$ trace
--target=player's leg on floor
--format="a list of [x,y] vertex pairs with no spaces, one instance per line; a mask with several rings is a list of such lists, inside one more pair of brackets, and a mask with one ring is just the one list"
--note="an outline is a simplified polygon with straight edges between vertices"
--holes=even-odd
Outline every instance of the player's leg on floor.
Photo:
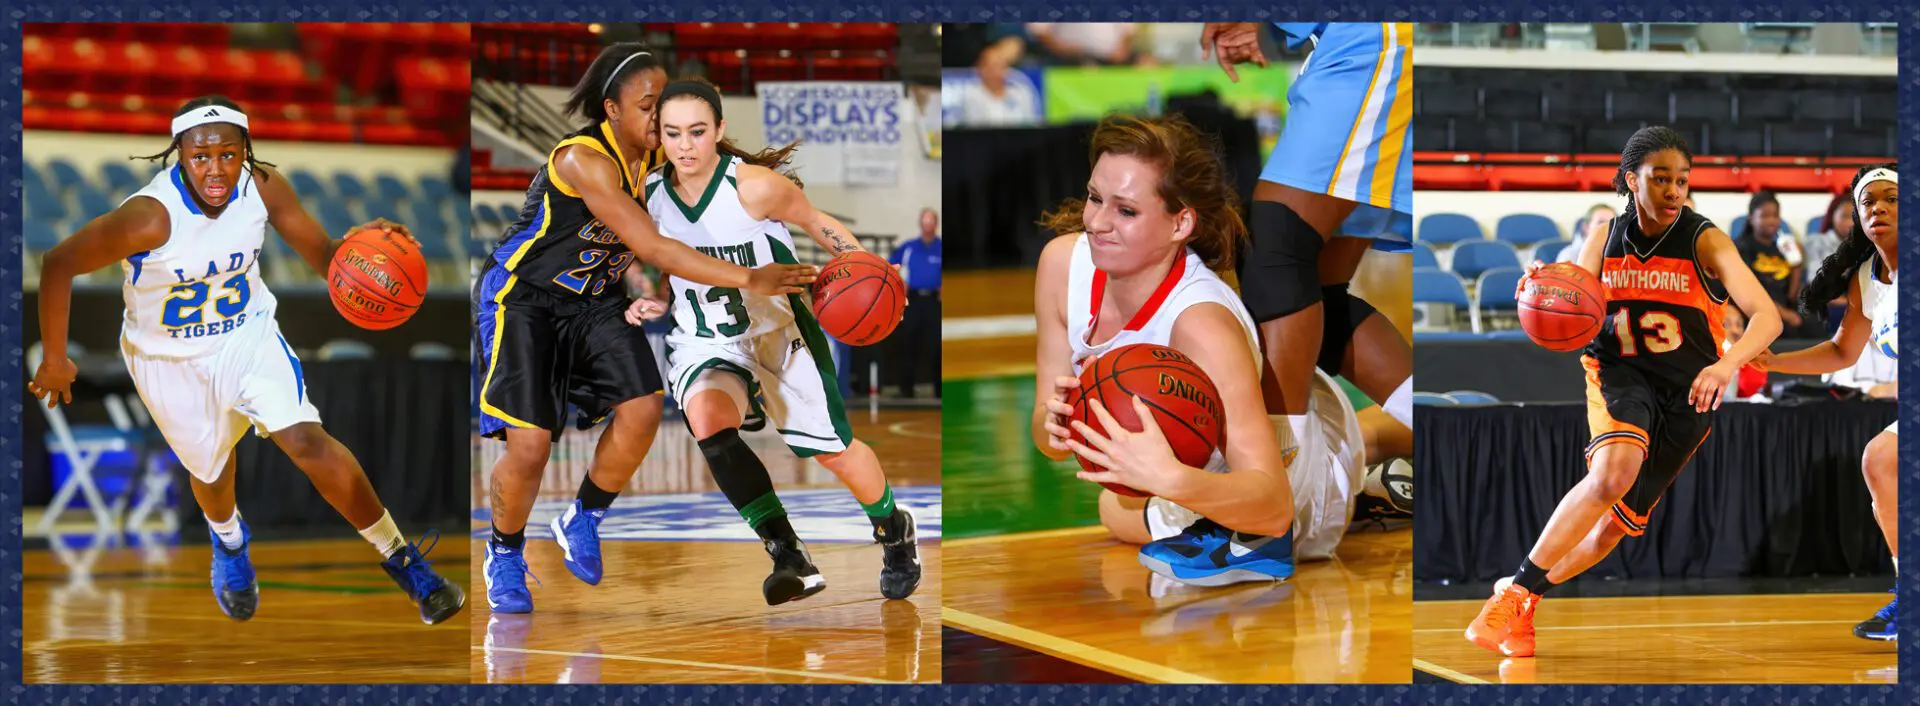
[[868,445],[856,438],[850,443],[845,451],[818,455],[813,457],[836,475],[849,489],[874,527],[874,541],[882,545],[884,555],[880,583],[882,594],[890,599],[902,599],[910,596],[920,583],[921,568],[917,553],[917,535],[913,517],[910,510],[895,503],[891,488],[876,456]]
[[[1870,441],[1863,455],[1862,468],[1872,500],[1874,515],[1895,558],[1896,580],[1898,576],[1897,506],[1898,494],[1898,481],[1897,432],[1890,427]],[[1897,640],[1897,587],[1895,597],[1872,617],[1854,627],[1856,636],[1866,639],[1885,641]]]
[[551,520],[550,527],[562,551],[563,563],[576,578],[590,585],[597,585],[604,574],[598,527],[606,513],[648,454],[660,424],[664,401],[662,394],[649,394],[617,404],[598,441],[589,471],[583,478],[575,499],[564,512]]
[[1414,457],[1414,436],[1411,429],[1400,423],[1379,406],[1372,406],[1356,412],[1362,432],[1366,451],[1366,458],[1371,462],[1378,460]]
[[551,451],[553,433],[545,428],[509,427],[504,430],[505,451],[492,468],[489,477],[489,501],[492,531],[483,568],[490,606],[494,613],[529,613],[534,608],[525,578],[531,573],[525,559],[525,531]]
[[746,399],[746,382],[730,372],[711,371],[700,374],[688,388],[683,408],[686,421],[709,465],[716,484],[762,541],[775,566],[763,585],[763,596],[769,606],[809,597],[825,588],[825,582],[793,528],[774,489],[766,466],[738,434],[745,415],[741,405]]
[[1500,646],[1509,636],[1524,613],[1529,614],[1541,595],[1552,586],[1548,579],[1550,571],[1563,561],[1626,494],[1632,488],[1646,458],[1646,451],[1636,443],[1620,442],[1604,444],[1593,451],[1587,476],[1563,497],[1513,581],[1494,594],[1467,628],[1466,637],[1486,649],[1504,653]]
[[1103,489],[1098,496],[1098,506],[1101,522],[1117,540],[1130,544],[1143,545],[1153,540],[1144,514],[1148,499],[1121,495],[1110,490]]
[[382,568],[420,609],[423,622],[437,624],[457,613],[464,605],[464,591],[439,576],[424,557],[437,543],[437,533],[428,533],[412,544],[408,543],[378,498],[357,459],[316,422],[302,422],[271,433],[271,438],[309,478],[321,495],[357,529],[383,556]]
[[217,603],[224,613],[235,620],[243,621],[252,618],[258,606],[258,588],[256,576],[248,551],[250,531],[239,514],[235,499],[236,460],[229,450],[220,476],[209,484],[190,474],[191,490],[209,525],[212,545],[212,587]]

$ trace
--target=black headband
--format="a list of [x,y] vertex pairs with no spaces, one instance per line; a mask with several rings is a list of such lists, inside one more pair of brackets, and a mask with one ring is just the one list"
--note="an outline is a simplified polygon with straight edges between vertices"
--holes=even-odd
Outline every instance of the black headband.
[[691,95],[699,97],[709,103],[714,113],[717,122],[723,118],[720,96],[713,88],[704,83],[693,81],[674,81],[669,83],[662,93],[657,104],[662,106],[668,101],[680,95]]

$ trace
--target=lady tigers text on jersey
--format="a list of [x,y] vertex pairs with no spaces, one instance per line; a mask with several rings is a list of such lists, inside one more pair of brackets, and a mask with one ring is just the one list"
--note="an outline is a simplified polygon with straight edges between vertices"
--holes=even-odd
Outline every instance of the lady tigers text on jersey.
[[[162,312],[161,323],[171,339],[188,339],[229,333],[245,323],[251,293],[247,275],[257,261],[261,251],[255,248],[251,253],[241,252],[229,253],[224,268],[219,260],[209,261],[203,275],[190,278],[185,268],[173,268],[171,272],[178,282],[170,291]],[[133,278],[136,284],[141,270],[138,259],[135,263]]]

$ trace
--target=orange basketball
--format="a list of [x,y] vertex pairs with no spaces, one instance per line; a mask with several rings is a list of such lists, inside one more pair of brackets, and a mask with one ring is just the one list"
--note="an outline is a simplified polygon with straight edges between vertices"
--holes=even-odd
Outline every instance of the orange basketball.
[[868,252],[854,252],[833,259],[820,272],[812,288],[812,306],[821,328],[833,338],[853,346],[871,345],[885,339],[900,323],[906,305],[905,286],[897,271],[883,259]]
[[1581,267],[1570,263],[1556,263],[1545,266],[1521,280],[1518,298],[1518,317],[1522,330],[1537,344],[1550,350],[1564,352],[1577,350],[1587,345],[1598,333],[1604,320],[1607,296],[1605,287],[1598,279]]
[[423,302],[428,282],[425,259],[416,244],[399,234],[385,230],[362,230],[348,237],[335,252],[329,266],[328,282],[332,303],[342,316],[356,325],[369,330],[390,329],[407,321]]
[[[1099,400],[1116,422],[1133,432],[1144,429],[1129,398],[1137,395],[1150,410],[1176,457],[1186,465],[1204,469],[1219,444],[1224,427],[1224,414],[1215,385],[1191,359],[1172,348],[1151,344],[1132,344],[1109,351],[1085,366],[1080,376],[1080,388],[1066,400],[1074,409],[1072,419],[1079,420],[1097,432],[1103,432],[1102,425],[1085,400]],[[1106,483],[1107,488],[1125,496],[1144,497],[1148,495],[1128,486]],[[1081,466],[1090,472],[1100,470],[1084,458],[1079,459]],[[1087,441],[1076,431],[1072,437],[1084,445]]]

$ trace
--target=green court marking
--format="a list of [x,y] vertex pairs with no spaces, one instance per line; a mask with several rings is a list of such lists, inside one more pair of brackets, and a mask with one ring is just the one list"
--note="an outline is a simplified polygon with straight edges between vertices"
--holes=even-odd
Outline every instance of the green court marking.
[[1374,401],[1345,378],[1340,376],[1334,376],[1334,379],[1345,393],[1356,412],[1377,405]]
[[942,432],[943,536],[950,539],[1095,525],[1099,523],[1097,501],[1101,486],[1076,479],[1077,461],[1051,462],[1032,445],[1029,419],[1034,402],[1033,379],[1028,375],[946,381],[942,402]]

